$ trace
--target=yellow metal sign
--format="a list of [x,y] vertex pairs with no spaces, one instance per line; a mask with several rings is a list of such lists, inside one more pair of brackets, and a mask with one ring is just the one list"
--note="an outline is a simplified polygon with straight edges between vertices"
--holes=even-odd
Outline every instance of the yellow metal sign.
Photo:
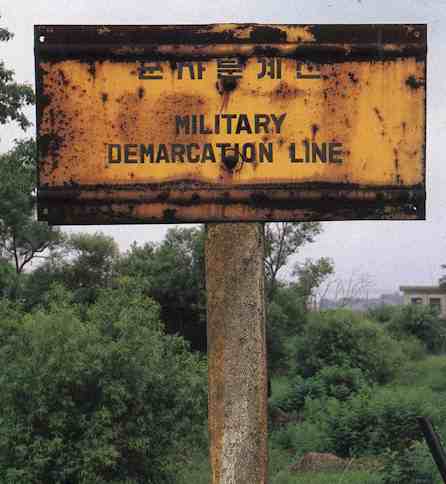
[[426,28],[419,25],[345,26],[291,26],[219,25],[204,27],[83,27],[41,26],[36,28],[36,48],[38,79],[38,133],[40,160],[39,191],[39,216],[53,223],[104,223],[263,220],[424,218]]

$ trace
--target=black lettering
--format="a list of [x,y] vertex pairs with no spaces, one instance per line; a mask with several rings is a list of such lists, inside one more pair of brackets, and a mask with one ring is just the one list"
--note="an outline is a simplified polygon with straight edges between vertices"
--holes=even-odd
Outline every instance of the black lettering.
[[266,114],[255,114],[254,117],[255,132],[256,134],[260,133],[261,128],[263,128],[263,132],[265,133],[269,133],[268,128],[268,126],[270,122],[270,117]]
[[246,133],[251,135],[252,131],[247,114],[240,114],[238,118],[237,126],[236,129],[235,134],[240,134],[242,130],[246,132]]
[[299,79],[321,79],[321,75],[312,65],[308,65],[308,71],[310,71],[310,74],[307,74],[303,73],[303,64],[302,62],[298,62],[296,66],[296,78]]
[[198,130],[197,129],[197,117],[194,113],[194,115],[191,115],[191,134],[197,134]]
[[271,118],[275,126],[276,133],[279,133],[279,135],[281,131],[281,127],[286,116],[286,113],[283,113],[277,118],[275,114],[271,114]]
[[212,132],[205,124],[205,115],[201,114],[199,117],[199,133],[202,134],[212,134]]
[[254,143],[247,143],[242,145],[242,161],[247,162],[256,162],[257,157],[257,153],[256,146]]
[[293,163],[302,163],[305,161],[301,158],[296,158],[296,145],[295,143],[291,143],[289,147],[289,151],[290,161]]
[[305,150],[305,154],[304,161],[308,163],[310,162],[310,144],[308,140],[307,140],[303,141],[303,142]]
[[221,160],[225,158],[226,156],[226,150],[231,146],[230,143],[217,143],[216,146],[220,151],[220,158]]
[[176,115],[175,117],[176,133],[178,136],[180,133],[182,128],[184,130],[184,134],[190,134],[190,117],[188,116],[180,116]]
[[238,116],[235,114],[223,114],[222,113],[221,118],[226,120],[227,125],[226,126],[226,133],[228,134],[232,134],[232,120],[236,118]]
[[342,154],[343,154],[342,149],[342,143],[332,142],[330,143],[329,144],[329,162],[332,163],[343,163]]
[[315,163],[319,160],[316,159],[319,158],[321,162],[326,163],[327,161],[327,148],[326,143],[322,143],[321,147],[319,147],[317,143],[313,142],[312,141],[312,146],[311,150],[312,154],[312,162]]
[[197,63],[198,73],[198,79],[203,79],[203,73],[206,69],[206,67],[203,62],[199,62]]
[[[122,159],[121,146],[120,144],[108,144],[108,163],[121,163]],[[114,153],[116,153],[116,157],[113,156]]]
[[145,158],[148,157],[151,164],[152,163],[154,162],[153,155],[153,144],[146,145],[142,144],[140,146],[140,163],[145,163]]
[[198,163],[200,161],[200,157],[197,153],[193,158],[192,155],[192,148],[197,149],[199,149],[199,145],[195,143],[190,143],[192,144],[186,145],[187,154],[187,158],[188,162],[194,163]]
[[171,149],[172,155],[172,162],[176,162],[178,157],[179,158],[179,162],[183,163],[185,162],[184,157],[186,153],[185,145],[181,144],[172,144],[172,151]]
[[124,162],[127,163],[138,163],[138,160],[135,158],[130,158],[132,157],[136,157],[137,155],[137,145],[135,144],[125,144],[124,147]]
[[211,144],[206,143],[203,147],[203,150],[201,162],[203,163],[207,161],[210,161],[214,163],[216,162],[216,160],[213,148]]
[[191,80],[195,79],[195,74],[193,64],[192,62],[178,62],[177,65],[178,77],[179,81],[183,79],[183,71],[186,67],[189,71],[189,76]]
[[261,163],[265,161],[265,157],[267,162],[272,163],[273,161],[273,143],[267,143],[269,144],[261,143],[259,145],[259,160]]
[[169,157],[169,153],[165,144],[160,144],[159,146],[158,144],[158,149],[156,161],[158,163],[162,161],[164,161],[167,163],[171,162],[170,161]]

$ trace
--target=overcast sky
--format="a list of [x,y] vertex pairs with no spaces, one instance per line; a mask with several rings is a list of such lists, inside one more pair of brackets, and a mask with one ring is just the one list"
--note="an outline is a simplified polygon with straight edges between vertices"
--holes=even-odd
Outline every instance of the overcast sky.
[[[376,292],[393,292],[401,285],[436,283],[441,273],[440,265],[446,262],[446,156],[441,143],[446,141],[446,0],[258,0],[165,0],[161,1],[121,0],[0,0],[0,24],[16,34],[11,42],[0,44],[0,58],[15,71],[17,81],[34,84],[33,24],[174,24],[230,22],[291,23],[428,23],[428,89],[427,124],[428,128],[427,149],[427,220],[400,222],[324,222],[324,232],[315,243],[301,251],[298,258],[329,256],[334,260],[337,274],[341,278],[347,278],[353,273],[368,273],[374,280]],[[89,231],[100,230],[115,237],[124,251],[132,241],[161,240],[166,230],[166,225],[82,227]],[[11,148],[13,139],[25,136],[15,127],[0,127],[0,152]],[[35,134],[33,127],[27,133],[28,137]]]

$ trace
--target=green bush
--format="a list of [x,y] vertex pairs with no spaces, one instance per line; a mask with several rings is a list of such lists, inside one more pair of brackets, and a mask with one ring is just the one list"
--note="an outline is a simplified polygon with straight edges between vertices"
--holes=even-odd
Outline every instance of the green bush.
[[158,307],[153,301],[143,298],[136,290],[122,289],[104,291],[88,314],[87,321],[80,321],[77,307],[63,302],[59,291],[57,303],[23,317],[14,324],[8,319],[0,318],[0,367],[0,477],[0,483],[29,484],[104,483],[123,484],[175,482],[179,454],[187,443],[200,438],[202,424],[206,414],[205,368],[200,360],[189,353],[182,339],[163,335],[159,321]]
[[439,318],[438,310],[432,307],[423,305],[408,305],[400,308],[391,320],[388,326],[390,332],[398,337],[410,335],[418,338],[426,347],[428,351],[436,353],[443,351],[446,346],[446,331],[445,322]]
[[306,398],[318,399],[333,398],[343,401],[346,400],[354,394],[359,392],[369,385],[360,368],[348,368],[333,366],[324,368],[315,375],[306,379],[295,377],[290,389],[283,399],[277,403],[284,411],[301,411],[304,407]]
[[405,359],[403,352],[398,342],[391,338],[381,326],[366,319],[362,316],[347,310],[336,310],[312,314],[309,322],[305,327],[296,349],[297,370],[305,377],[313,376],[326,367],[359,368],[368,380],[380,383],[388,382],[395,374],[397,369]]
[[381,304],[381,305],[374,307],[369,308],[367,311],[367,317],[370,319],[379,323],[388,323],[393,318],[396,313],[400,311],[401,306],[393,305]]
[[427,415],[436,420],[440,417],[441,411],[432,392],[427,388],[385,387],[383,388],[366,389],[344,402],[333,399],[328,399],[324,401],[311,400],[307,401],[305,413],[307,419],[318,424],[324,431],[330,440],[332,452],[340,456],[356,456],[372,454],[379,454],[388,448],[394,451],[399,451],[408,448],[416,441],[422,440],[422,436],[415,418],[420,415]]
[[331,441],[329,436],[323,428],[316,422],[308,421],[295,424],[290,424],[271,433],[270,440],[273,446],[291,452],[296,458],[308,452],[329,452],[331,447]]
[[399,452],[387,452],[384,456],[384,464],[381,473],[383,484],[441,484],[442,480],[438,470],[427,447],[424,443],[416,442],[409,448]]

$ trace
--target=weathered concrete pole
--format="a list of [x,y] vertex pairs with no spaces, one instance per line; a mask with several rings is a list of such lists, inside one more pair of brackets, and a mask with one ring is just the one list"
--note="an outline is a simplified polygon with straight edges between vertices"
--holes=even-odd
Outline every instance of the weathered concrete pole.
[[207,224],[206,253],[207,315],[208,333],[209,395],[208,405],[209,414],[210,455],[212,470],[212,484],[267,484],[267,385],[264,284],[264,234],[263,225],[258,223]]

